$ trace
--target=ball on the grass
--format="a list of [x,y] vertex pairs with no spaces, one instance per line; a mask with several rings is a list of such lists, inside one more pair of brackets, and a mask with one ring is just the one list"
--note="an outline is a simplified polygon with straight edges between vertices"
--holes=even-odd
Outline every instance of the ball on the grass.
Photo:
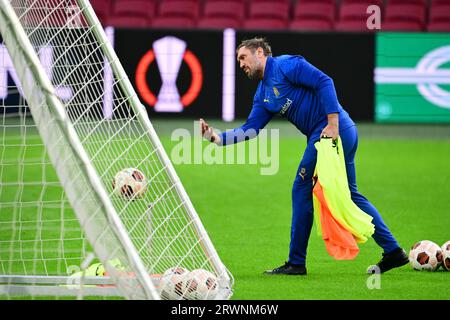
[[160,279],[159,285],[159,289],[160,293],[162,299],[169,300],[179,300],[183,298],[185,279],[186,276],[190,271],[182,267],[173,267],[166,270],[162,275]]
[[189,273],[186,277],[184,291],[184,297],[189,300],[212,300],[216,297],[219,290],[219,286],[217,277],[211,272],[204,269],[195,269]]
[[450,240],[448,241],[442,245],[441,249],[442,251],[442,265],[444,269],[450,271]]
[[441,248],[435,243],[429,240],[423,240],[414,244],[411,249],[409,253],[409,258],[410,264],[412,268],[419,271],[424,270],[429,271],[433,271],[437,270],[442,263],[443,257]]

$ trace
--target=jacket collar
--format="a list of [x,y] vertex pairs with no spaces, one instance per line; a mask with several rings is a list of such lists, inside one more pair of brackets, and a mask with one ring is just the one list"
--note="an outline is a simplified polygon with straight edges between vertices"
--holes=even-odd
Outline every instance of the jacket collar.
[[267,81],[271,75],[272,73],[273,66],[274,60],[272,56],[268,56],[266,62],[263,79],[263,81]]

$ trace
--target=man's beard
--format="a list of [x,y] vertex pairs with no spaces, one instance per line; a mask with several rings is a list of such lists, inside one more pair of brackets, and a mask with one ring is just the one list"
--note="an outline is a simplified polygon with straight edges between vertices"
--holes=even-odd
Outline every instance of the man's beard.
[[260,67],[260,63],[258,63],[254,69],[249,69],[250,71],[249,75],[248,73],[248,78],[253,80],[254,79],[259,80],[261,77]]
[[259,71],[258,69],[255,69],[248,74],[248,78],[253,80],[254,79],[258,79],[260,78]]

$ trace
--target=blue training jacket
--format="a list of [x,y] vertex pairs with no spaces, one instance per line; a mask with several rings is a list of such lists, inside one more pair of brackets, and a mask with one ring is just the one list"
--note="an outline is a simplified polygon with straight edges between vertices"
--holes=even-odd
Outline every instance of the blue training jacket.
[[300,130],[309,139],[318,140],[322,130],[328,123],[327,114],[339,113],[339,129],[343,130],[355,124],[338,101],[334,85],[331,78],[308,62],[302,56],[286,55],[275,57],[268,56],[266,63],[263,79],[259,83],[254,97],[252,109],[246,122],[241,127],[221,133],[222,145],[235,143],[253,138],[264,128],[274,115],[278,114],[286,118]]

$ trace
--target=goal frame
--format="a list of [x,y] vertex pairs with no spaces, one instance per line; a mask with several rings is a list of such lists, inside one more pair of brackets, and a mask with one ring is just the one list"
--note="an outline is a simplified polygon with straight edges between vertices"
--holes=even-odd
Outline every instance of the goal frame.
[[[66,114],[62,103],[56,94],[53,86],[41,64],[34,49],[25,33],[15,12],[8,0],[0,0],[0,27],[2,31],[3,38],[15,66],[22,63],[18,60],[25,59],[30,78],[41,86],[44,92],[46,103],[51,110],[52,115],[56,117],[57,123],[82,169],[81,173],[89,183],[92,189],[97,191],[96,197],[115,233],[122,245],[126,250],[128,260],[136,272],[136,276],[144,291],[146,299],[160,299],[155,286],[155,280],[150,278],[146,271],[145,266],[120,219],[100,179],[96,170],[93,166],[70,120]],[[160,161],[165,165],[168,175],[184,205],[193,225],[202,247],[216,273],[232,286],[234,280],[220,259],[196,211],[154,129],[149,119],[144,106],[140,102],[135,91],[103,29],[100,22],[88,0],[76,0],[98,43],[102,44],[102,51],[107,59],[115,77],[122,79],[119,83],[122,89],[130,98],[129,102],[132,109],[138,117],[140,122],[147,131],[149,138],[156,147],[156,152]],[[79,296],[81,290],[84,296],[90,295],[113,296],[122,295],[119,287],[91,287],[90,284],[98,285],[107,284],[111,285],[116,279],[108,277],[82,277],[80,290],[69,290],[60,284],[69,282],[71,277],[40,276],[26,275],[0,275],[0,294],[6,294],[10,296],[29,294],[36,295],[68,296],[75,295]],[[62,182],[70,203],[75,201],[65,187]],[[103,264],[107,263],[96,251],[93,245],[93,249]],[[22,78],[25,96],[27,91],[25,82]],[[34,119],[33,106],[29,106]],[[58,168],[50,156],[55,169]],[[14,53],[9,50],[21,51]]]

